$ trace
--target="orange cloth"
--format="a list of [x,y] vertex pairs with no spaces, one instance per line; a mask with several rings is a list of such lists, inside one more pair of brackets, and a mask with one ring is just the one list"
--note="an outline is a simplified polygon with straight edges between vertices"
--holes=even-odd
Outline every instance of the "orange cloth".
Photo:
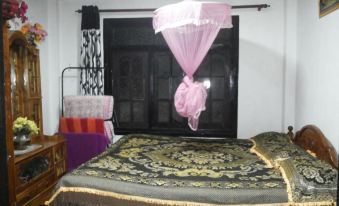
[[98,133],[105,134],[104,129],[104,121],[103,119],[91,118],[67,118],[61,117],[59,123],[59,132],[64,133],[70,133],[68,132],[79,133],[85,132],[92,133]]

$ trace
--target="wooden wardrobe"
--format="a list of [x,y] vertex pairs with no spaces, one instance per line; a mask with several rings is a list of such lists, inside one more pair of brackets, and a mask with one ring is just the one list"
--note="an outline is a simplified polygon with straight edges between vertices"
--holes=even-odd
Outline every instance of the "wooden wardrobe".
[[[8,160],[8,177],[9,183],[8,188],[10,205],[25,205],[35,206],[43,204],[44,201],[50,197],[54,186],[59,178],[66,172],[66,147],[64,138],[58,135],[48,136],[44,135],[43,130],[41,83],[39,51],[36,47],[28,42],[22,32],[18,31],[9,31],[8,25],[4,24],[3,29],[4,63],[5,75],[5,96],[6,118],[6,136]],[[19,116],[27,118],[34,121],[40,129],[39,135],[32,137],[32,144],[39,145],[39,148],[27,153],[18,155],[18,150],[16,157],[14,148],[12,126],[14,120]]]
[[25,37],[22,32],[19,31],[9,32],[9,62],[11,86],[11,94],[12,114],[13,120],[20,116],[24,116],[31,120],[35,122],[40,129],[40,133],[42,133],[43,135],[42,108],[41,83],[39,59],[39,50],[33,46],[28,43]]

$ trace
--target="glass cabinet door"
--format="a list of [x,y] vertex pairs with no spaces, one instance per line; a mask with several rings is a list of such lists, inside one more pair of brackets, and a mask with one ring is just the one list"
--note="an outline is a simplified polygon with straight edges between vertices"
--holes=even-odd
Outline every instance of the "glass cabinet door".
[[10,57],[11,79],[11,88],[12,108],[12,112],[13,120],[20,116],[25,117],[36,122],[37,126],[39,127],[42,135],[42,119],[41,90],[40,86],[41,76],[40,78],[39,55],[38,50],[33,46],[28,44],[23,34],[19,31],[15,31],[10,38]]
[[16,165],[16,187],[18,191],[16,192],[19,192],[25,188],[36,179],[49,172],[51,172],[53,164],[52,154],[52,150],[47,150],[47,151],[41,154],[26,160],[24,162],[18,163]]

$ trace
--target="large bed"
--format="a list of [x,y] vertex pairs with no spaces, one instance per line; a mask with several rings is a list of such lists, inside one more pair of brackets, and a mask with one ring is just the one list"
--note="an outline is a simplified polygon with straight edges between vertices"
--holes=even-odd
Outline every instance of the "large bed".
[[337,198],[337,170],[338,164],[335,150],[318,128],[311,126],[306,126],[293,137],[285,134],[273,132],[263,133],[249,139],[216,139],[190,138],[135,134],[127,135],[114,144],[103,153],[63,177],[59,183],[52,198],[46,202],[47,205],[62,206],[87,206],[92,205],[109,206],[148,206],[161,205],[194,206],[231,205],[335,205]]

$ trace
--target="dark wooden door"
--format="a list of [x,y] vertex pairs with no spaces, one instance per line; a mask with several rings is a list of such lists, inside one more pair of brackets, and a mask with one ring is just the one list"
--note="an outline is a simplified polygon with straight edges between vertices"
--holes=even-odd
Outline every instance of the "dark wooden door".
[[187,125],[187,119],[178,115],[174,106],[174,93],[181,82],[184,74],[168,47],[161,34],[154,35],[154,31],[152,27],[152,22],[150,18],[138,19],[105,19],[104,23],[105,77],[105,94],[113,94],[115,101],[115,109],[119,125],[115,125],[116,134],[122,134],[134,132],[152,133],[176,135],[211,136],[236,137],[237,129],[237,105],[238,83],[238,17],[233,17],[234,28],[230,30],[221,30],[212,47],[194,76],[196,80],[210,84],[206,106],[206,111],[202,112],[198,132],[192,132]]
[[[227,129],[232,130],[236,125],[229,123],[236,123],[233,121],[235,113],[227,108],[234,107],[237,101],[234,85],[237,81],[237,72],[228,67],[232,58],[228,47],[222,46],[211,49],[205,58],[194,77],[198,81],[202,82],[211,87],[207,90],[208,98],[206,102],[206,110],[201,113],[199,125],[201,132],[213,131],[215,134],[219,130],[221,134]],[[176,111],[174,105],[174,95],[178,86],[181,82],[184,74],[179,65],[171,53],[160,51],[153,54],[151,61],[152,62],[151,71],[153,78],[153,94],[151,100],[153,105],[152,120],[152,127],[158,129],[163,129],[176,128],[186,132],[190,132],[188,127],[186,118],[181,117]]]
[[145,129],[149,127],[148,108],[148,101],[149,103],[148,92],[149,79],[148,70],[149,66],[148,61],[148,53],[144,51],[135,51],[137,50],[130,51],[121,49],[117,49],[112,51],[113,66],[112,64],[113,72],[113,94],[115,101],[115,109],[120,128],[126,128]]

